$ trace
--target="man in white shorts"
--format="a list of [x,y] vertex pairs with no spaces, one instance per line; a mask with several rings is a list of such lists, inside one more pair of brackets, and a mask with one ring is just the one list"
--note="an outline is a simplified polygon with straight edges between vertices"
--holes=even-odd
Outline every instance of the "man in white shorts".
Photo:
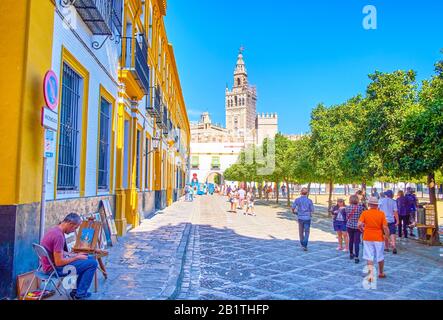
[[389,229],[385,214],[378,209],[378,198],[372,197],[368,201],[369,209],[363,212],[359,220],[359,229],[363,232],[364,252],[363,258],[367,260],[369,271],[368,282],[374,282],[374,264],[378,262],[379,268],[379,279],[387,278],[384,272],[384,245],[385,247],[384,239],[385,235],[389,237]]

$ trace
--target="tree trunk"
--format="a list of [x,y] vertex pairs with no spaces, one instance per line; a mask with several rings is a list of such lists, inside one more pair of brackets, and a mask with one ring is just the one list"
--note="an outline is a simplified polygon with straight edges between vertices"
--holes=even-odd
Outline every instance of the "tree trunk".
[[308,185],[308,198],[309,198],[311,191],[311,183],[312,185],[311,181]]
[[436,194],[435,177],[435,172],[433,172],[428,175],[428,180],[429,194],[430,202],[435,208],[435,228],[436,228],[434,232],[432,242],[435,246],[440,244],[439,229],[438,217],[437,200]]
[[263,189],[262,191],[263,184],[260,182],[258,186],[259,199],[262,200],[262,195],[263,195],[262,193]]
[[276,199],[276,203],[279,204],[279,183],[277,182],[275,182],[275,189]]
[[289,182],[287,181],[286,181],[287,197],[287,203],[289,208],[291,205],[291,198],[289,186]]
[[333,191],[334,186],[332,181],[330,181],[329,184],[329,190],[328,207],[328,216],[331,216],[332,201],[332,197]]
[[363,181],[362,184],[362,192],[363,190],[366,194],[367,189],[367,185],[366,181]]

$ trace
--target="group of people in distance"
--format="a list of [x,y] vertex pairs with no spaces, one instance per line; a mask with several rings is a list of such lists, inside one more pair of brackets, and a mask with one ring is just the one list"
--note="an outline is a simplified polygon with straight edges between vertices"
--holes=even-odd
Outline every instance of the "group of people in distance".
[[246,210],[244,211],[244,215],[256,216],[255,209],[255,193],[252,188],[248,188],[247,191],[242,187],[238,188],[235,185],[234,187],[228,186],[226,193],[230,204],[230,212],[237,213],[237,210],[243,210],[246,206]]

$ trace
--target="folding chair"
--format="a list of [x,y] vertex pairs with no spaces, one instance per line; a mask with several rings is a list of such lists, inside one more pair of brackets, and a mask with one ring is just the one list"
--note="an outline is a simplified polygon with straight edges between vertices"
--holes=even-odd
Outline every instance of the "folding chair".
[[[42,246],[38,244],[33,244],[33,248],[39,259],[39,265],[38,269],[34,272],[34,276],[28,288],[25,293],[24,298],[28,295],[31,286],[36,279],[36,278],[45,283],[42,293],[38,299],[41,300],[44,294],[49,283],[52,283],[55,289],[56,289],[60,296],[64,296],[60,290],[59,286],[60,287],[68,299],[72,300],[72,299],[67,290],[63,286],[63,279],[67,276],[59,276],[53,263],[46,249]],[[42,262],[42,258],[46,258],[50,265],[52,270],[48,273],[44,272]]]

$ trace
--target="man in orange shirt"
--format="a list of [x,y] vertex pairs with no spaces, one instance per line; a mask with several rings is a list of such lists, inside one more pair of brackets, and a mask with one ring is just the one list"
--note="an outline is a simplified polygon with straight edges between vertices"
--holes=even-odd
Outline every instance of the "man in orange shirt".
[[387,221],[384,212],[378,209],[378,198],[372,197],[368,201],[369,209],[363,212],[359,220],[359,229],[363,232],[364,252],[364,259],[367,260],[369,271],[369,282],[374,282],[374,265],[377,261],[379,265],[379,278],[385,278],[384,269],[384,237],[390,235]]

